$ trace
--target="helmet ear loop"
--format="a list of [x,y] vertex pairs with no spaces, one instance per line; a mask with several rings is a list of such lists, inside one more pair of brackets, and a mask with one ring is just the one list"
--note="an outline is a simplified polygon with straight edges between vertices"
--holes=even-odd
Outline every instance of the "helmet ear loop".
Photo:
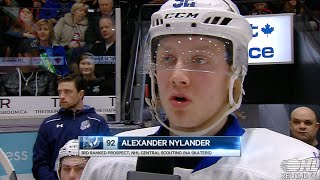
[[[236,69],[232,75],[229,82],[229,101],[230,107],[239,106],[240,106],[240,103],[242,99],[242,95],[240,93],[239,98],[237,103],[234,98],[234,93],[236,89],[235,85],[236,81],[239,77],[239,74],[241,70],[240,68],[236,68]],[[241,87],[238,88],[242,89]]]
[[156,92],[155,84],[156,86],[156,75],[155,71],[151,70],[149,72],[149,76],[151,80],[151,98],[149,98],[145,97],[145,100],[147,104],[151,109],[152,116],[156,118],[159,117],[158,111],[157,110],[159,107],[158,99],[155,90]]

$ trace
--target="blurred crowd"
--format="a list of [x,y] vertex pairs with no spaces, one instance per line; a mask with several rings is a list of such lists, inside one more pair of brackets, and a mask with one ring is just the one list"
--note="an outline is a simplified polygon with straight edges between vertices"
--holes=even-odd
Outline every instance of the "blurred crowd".
[[[13,96],[36,95],[45,95],[43,94],[37,94],[39,86],[35,80],[38,71],[47,70],[53,77],[58,79],[71,73],[81,74],[87,81],[91,92],[87,95],[114,95],[115,91],[116,33],[120,33],[122,38],[122,59],[121,57],[122,64],[121,81],[123,85],[126,74],[129,60],[131,59],[130,50],[134,28],[127,20],[132,19],[130,11],[127,6],[122,7],[121,5],[127,5],[132,6],[133,0],[124,1],[102,0],[0,0],[0,90],[1,96],[9,95]],[[245,1],[233,0],[238,6],[242,15],[256,15],[282,13],[291,13],[300,14],[304,12],[304,6],[299,0],[276,0],[278,1],[249,0]],[[26,45],[25,41],[36,44],[39,52],[32,56],[27,52],[19,52],[19,46]],[[115,8],[116,6],[121,8],[124,15],[121,22],[123,26],[121,32],[117,31],[115,27]],[[31,86],[29,82],[35,82],[34,86],[27,87],[33,89],[30,93],[19,93],[19,87],[23,89],[22,84]],[[149,4],[160,5],[167,0],[146,0],[138,2],[141,4]],[[15,80],[12,79],[12,73],[17,75]],[[30,57],[34,57],[31,62]],[[109,88],[106,90],[101,88]]]

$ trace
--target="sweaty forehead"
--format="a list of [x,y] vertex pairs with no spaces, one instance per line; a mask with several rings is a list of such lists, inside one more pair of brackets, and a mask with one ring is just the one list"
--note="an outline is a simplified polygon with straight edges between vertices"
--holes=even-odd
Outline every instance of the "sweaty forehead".
[[77,164],[82,164],[86,162],[87,160],[86,158],[77,156],[65,156],[67,157],[63,157],[62,162],[62,164],[72,165]]
[[162,38],[161,39],[157,44],[158,48],[160,47],[166,49],[179,49],[183,48],[188,49],[219,49],[224,50],[225,48],[224,42],[220,40],[214,38],[203,36],[180,35],[172,35],[174,36],[170,36]]

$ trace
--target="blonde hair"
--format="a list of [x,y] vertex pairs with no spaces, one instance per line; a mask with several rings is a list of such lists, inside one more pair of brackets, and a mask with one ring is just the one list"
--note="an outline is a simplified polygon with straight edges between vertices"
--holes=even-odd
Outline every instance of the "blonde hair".
[[[53,25],[52,24],[50,20],[42,19],[41,19],[37,21],[36,24],[37,28],[41,28],[39,27],[45,25],[48,27],[49,31],[49,43],[51,44],[54,38],[55,38]],[[39,41],[38,37],[37,38]]]
[[83,3],[76,3],[72,5],[71,10],[71,14],[73,15],[76,10],[79,9],[84,9],[88,10],[89,8],[89,6]]

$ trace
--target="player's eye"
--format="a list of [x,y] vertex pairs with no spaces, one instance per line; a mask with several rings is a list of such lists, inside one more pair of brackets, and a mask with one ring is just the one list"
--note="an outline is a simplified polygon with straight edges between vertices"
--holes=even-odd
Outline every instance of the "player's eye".
[[172,56],[165,56],[161,58],[161,61],[167,64],[172,63],[176,61],[176,60],[177,59]]
[[72,169],[68,166],[62,166],[62,170],[65,171],[70,171]]
[[193,63],[201,65],[202,64],[206,64],[208,62],[207,59],[207,58],[199,56],[195,56],[197,57],[194,57],[192,61]]

